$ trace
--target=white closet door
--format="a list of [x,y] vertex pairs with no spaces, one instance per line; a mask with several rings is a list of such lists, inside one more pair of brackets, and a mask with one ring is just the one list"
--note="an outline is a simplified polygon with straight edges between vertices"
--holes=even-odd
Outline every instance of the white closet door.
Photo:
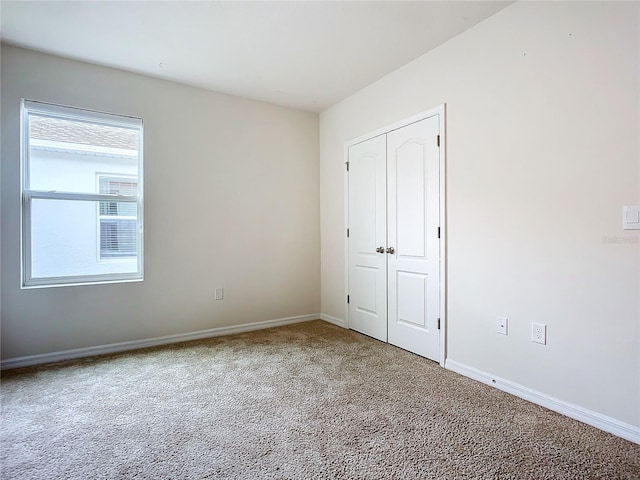
[[439,118],[437,115],[387,133],[388,246],[394,248],[394,253],[388,255],[388,339],[390,343],[438,362],[440,338],[437,319],[440,315],[439,294],[439,149],[437,145],[437,137],[439,133]]
[[348,267],[349,297],[349,327],[357,331],[386,342],[387,338],[387,277],[386,254],[376,251],[386,246],[386,137],[382,135],[350,147],[348,151],[349,171],[348,177],[349,217],[349,263]]

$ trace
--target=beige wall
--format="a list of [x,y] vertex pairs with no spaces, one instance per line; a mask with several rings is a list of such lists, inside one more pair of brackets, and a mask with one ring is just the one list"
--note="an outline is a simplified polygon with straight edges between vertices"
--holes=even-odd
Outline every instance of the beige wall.
[[[320,155],[322,259],[322,313],[345,319],[343,144],[349,139],[445,102],[447,107],[448,358],[562,400],[640,427],[640,232],[622,231],[622,205],[640,204],[640,130],[639,7],[637,3],[519,2],[320,114]],[[548,346],[541,346],[530,342],[530,324],[535,321],[548,324]],[[496,334],[496,315],[510,317],[509,336]]]
[[[2,359],[154,337],[319,312],[319,237],[318,115],[234,97],[3,45],[1,78],[2,122],[2,320]],[[20,290],[19,265],[19,105],[20,97],[142,117],[145,131],[145,281],[140,283]],[[225,300],[214,301],[214,287],[225,287]]]

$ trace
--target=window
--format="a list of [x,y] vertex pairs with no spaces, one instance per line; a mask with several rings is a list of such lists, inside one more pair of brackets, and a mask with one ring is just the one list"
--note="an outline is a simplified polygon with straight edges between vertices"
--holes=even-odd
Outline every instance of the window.
[[142,119],[24,100],[22,104],[22,287],[142,280],[143,274]]
[[[113,257],[132,257],[136,255],[136,224],[135,205],[113,201],[102,201],[99,206],[99,223],[100,255],[101,259]],[[99,194],[133,196],[137,191],[137,182],[135,178],[113,177],[98,175]]]

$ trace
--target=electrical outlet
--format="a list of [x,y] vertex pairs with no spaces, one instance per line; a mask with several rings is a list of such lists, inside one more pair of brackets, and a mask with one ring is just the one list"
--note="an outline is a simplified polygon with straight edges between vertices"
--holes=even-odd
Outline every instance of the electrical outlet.
[[222,288],[216,288],[215,291],[215,299],[218,300],[223,300],[224,293],[224,289]]
[[531,341],[537,343],[541,344],[546,345],[546,325],[541,323],[536,323],[532,323],[531,337]]
[[505,335],[509,334],[508,333],[508,320],[506,317],[502,317],[498,316],[497,319],[497,333]]

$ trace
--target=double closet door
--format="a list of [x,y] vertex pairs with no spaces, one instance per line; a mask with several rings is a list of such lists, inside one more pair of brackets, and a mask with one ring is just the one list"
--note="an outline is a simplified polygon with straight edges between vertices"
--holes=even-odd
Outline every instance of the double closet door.
[[439,114],[427,118],[350,146],[348,152],[348,320],[349,328],[431,359],[440,361],[440,231],[440,193]]

